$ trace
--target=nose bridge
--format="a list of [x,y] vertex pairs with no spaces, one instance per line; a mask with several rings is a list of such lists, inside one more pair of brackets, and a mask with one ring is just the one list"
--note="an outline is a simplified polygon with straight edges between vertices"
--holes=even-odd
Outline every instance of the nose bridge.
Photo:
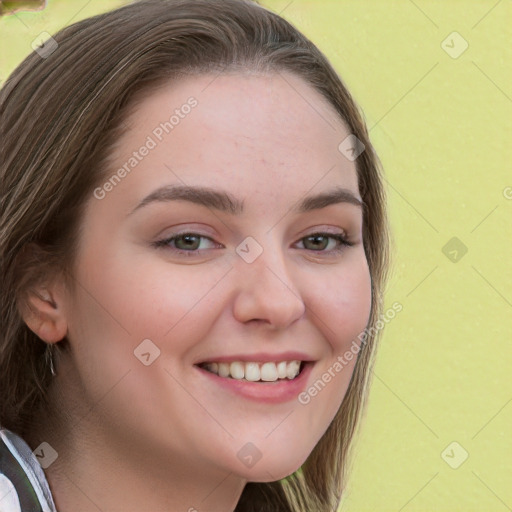
[[275,274],[285,281],[288,286],[292,284],[289,275],[289,267],[286,262],[286,257],[283,251],[283,244],[275,232],[271,231],[266,233],[257,234],[253,236],[248,236],[236,247],[236,252],[243,262],[239,262],[239,267],[243,274],[247,274],[249,279],[256,278],[257,281],[272,279],[278,279]]
[[[243,310],[242,316],[246,319],[253,318],[264,319],[276,324],[283,326],[300,317],[305,309],[299,289],[290,272],[290,268],[283,250],[283,245],[275,232],[263,235],[250,236],[243,240],[236,249],[239,259],[236,263],[239,285],[239,298],[244,306],[238,308],[239,312]],[[240,299],[245,296],[245,300]]]

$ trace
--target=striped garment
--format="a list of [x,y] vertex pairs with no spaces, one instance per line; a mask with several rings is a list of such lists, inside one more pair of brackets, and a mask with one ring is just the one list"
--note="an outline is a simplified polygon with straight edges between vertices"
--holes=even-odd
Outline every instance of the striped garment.
[[0,428],[0,512],[56,512],[56,510],[46,478],[39,462],[26,442],[19,436],[4,428]]

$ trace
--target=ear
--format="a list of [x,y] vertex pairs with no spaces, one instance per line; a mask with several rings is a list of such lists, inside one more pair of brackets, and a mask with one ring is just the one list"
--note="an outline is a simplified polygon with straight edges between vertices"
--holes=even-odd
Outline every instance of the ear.
[[67,333],[67,321],[64,309],[64,296],[61,292],[62,288],[58,284],[51,287],[37,287],[28,291],[26,298],[20,312],[23,319],[27,326],[42,340],[49,343],[55,343],[63,339]]

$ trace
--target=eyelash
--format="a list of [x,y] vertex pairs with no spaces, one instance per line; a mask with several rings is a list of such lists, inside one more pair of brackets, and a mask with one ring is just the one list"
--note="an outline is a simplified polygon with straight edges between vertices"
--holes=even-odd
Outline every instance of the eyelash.
[[[178,254],[183,254],[188,257],[196,256],[201,251],[200,249],[188,250],[179,249],[174,247],[170,247],[169,244],[175,240],[189,236],[197,237],[207,239],[213,242],[212,238],[193,232],[186,232],[153,242],[152,246],[159,248],[168,249]],[[342,233],[333,234],[335,233],[320,232],[316,232],[301,238],[300,241],[312,237],[321,236],[334,239],[340,244],[337,247],[328,251],[322,250],[316,251],[312,249],[304,249],[316,253],[332,254],[336,254],[344,250],[345,247],[350,247],[355,244],[349,241]]]

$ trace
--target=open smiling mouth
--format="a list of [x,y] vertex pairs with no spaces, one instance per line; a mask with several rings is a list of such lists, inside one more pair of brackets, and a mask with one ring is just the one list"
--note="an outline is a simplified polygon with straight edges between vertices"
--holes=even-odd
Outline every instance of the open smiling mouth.
[[314,367],[318,361],[314,360],[306,355],[302,356],[298,354],[283,354],[274,358],[269,354],[259,356],[254,353],[254,358],[246,356],[240,359],[236,356],[232,358],[223,357],[216,360],[212,359],[194,364],[195,367],[206,380],[202,392],[210,396],[212,400],[225,395],[218,395],[218,390],[224,390],[232,395],[266,404],[280,404],[296,400],[299,393],[303,392],[307,385]]
[[217,376],[237,380],[249,382],[272,382],[293,380],[299,376],[307,365],[312,362],[294,360],[289,361],[271,362],[244,362],[240,361],[226,362],[206,362],[195,365]]

